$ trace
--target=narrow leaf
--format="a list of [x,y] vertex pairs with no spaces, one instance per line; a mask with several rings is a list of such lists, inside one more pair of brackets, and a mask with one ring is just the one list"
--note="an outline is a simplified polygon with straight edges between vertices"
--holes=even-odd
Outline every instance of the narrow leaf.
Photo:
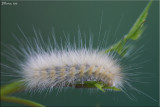
[[145,29],[144,23],[146,20],[150,6],[151,6],[152,0],[151,0],[143,11],[139,17],[136,21],[132,28],[130,30],[127,35],[123,36],[125,37],[123,38],[115,44],[113,45],[104,52],[107,53],[114,51],[115,52],[116,52],[123,57],[127,53],[129,48],[125,48],[129,46],[125,44],[130,40],[134,40],[132,41],[138,40],[144,31]]
[[33,107],[45,107],[45,106],[35,102],[21,98],[14,97],[10,96],[4,96],[6,97],[1,97],[1,101],[11,102],[16,103],[27,105]]
[[106,91],[102,89],[103,85],[98,83],[94,84],[95,86],[96,87],[103,92],[104,92]]
[[17,81],[6,85],[2,87],[1,86],[0,94],[1,92],[1,96],[5,96],[6,95],[11,94],[20,90],[23,88],[22,85],[22,81]]

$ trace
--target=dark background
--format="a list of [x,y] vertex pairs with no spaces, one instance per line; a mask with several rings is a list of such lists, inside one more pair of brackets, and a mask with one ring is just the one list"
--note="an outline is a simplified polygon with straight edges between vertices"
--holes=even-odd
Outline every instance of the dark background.
[[[127,33],[147,4],[147,1],[73,1],[50,1],[45,2],[41,1],[35,2],[37,1],[28,2],[26,1],[20,2],[20,0],[16,6],[1,5],[1,40],[2,44],[8,45],[12,45],[16,47],[19,45],[15,40],[11,34],[15,34],[18,38],[24,38],[17,25],[19,25],[27,36],[28,39],[34,37],[33,26],[41,31],[44,38],[51,34],[52,27],[54,28],[56,35],[63,38],[63,32],[70,33],[71,38],[77,35],[78,26],[82,32],[86,32],[87,36],[91,31],[94,35],[94,43],[98,42],[96,38],[99,33],[101,19],[102,17],[102,26],[100,39],[103,39],[104,32],[106,31],[109,38],[107,42],[108,46],[122,37]],[[158,102],[156,102],[144,95],[131,91],[136,98],[132,101],[124,93],[118,92],[109,92],[103,93],[99,91],[94,91],[92,92],[85,89],[82,90],[78,89],[65,89],[57,95],[57,89],[52,93],[45,93],[47,92],[39,93],[33,93],[22,92],[15,95],[17,96],[35,101],[48,106],[109,106],[158,106]],[[159,76],[159,61],[158,63],[159,55],[159,47],[158,43],[159,37],[159,10],[158,1],[154,1],[150,9],[148,17],[146,22],[147,28],[142,36],[141,40],[136,44],[137,49],[144,45],[144,46],[141,50],[140,57],[133,61],[136,65],[137,63],[137,67],[143,67],[140,69],[131,70],[130,72],[139,72],[143,74],[139,77],[141,82],[149,82],[147,83],[143,83],[135,82],[133,83],[135,87],[158,101],[159,91],[159,84],[158,80]],[[1,73],[2,80],[1,84],[6,84],[10,82],[12,77],[8,78]],[[7,61],[6,57],[1,56],[1,63],[12,67],[12,64]],[[2,107],[9,106],[22,106],[22,105],[11,103],[2,103]],[[1,45],[2,54],[7,48]],[[140,54],[136,53],[134,56],[129,58],[130,60]],[[2,70],[1,72],[8,72],[7,68]],[[128,93],[132,93],[129,90]],[[139,62],[142,63],[140,66]]]

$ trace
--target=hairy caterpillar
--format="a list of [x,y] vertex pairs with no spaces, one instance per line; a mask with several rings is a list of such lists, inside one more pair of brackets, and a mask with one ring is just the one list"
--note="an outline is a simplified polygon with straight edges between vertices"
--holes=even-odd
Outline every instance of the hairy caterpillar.
[[119,87],[121,86],[123,80],[122,75],[121,68],[118,63],[114,60],[113,59],[111,55],[103,54],[99,49],[95,50],[91,49],[93,48],[88,49],[82,46],[79,50],[76,45],[75,48],[71,47],[68,44],[66,48],[60,47],[63,49],[56,49],[58,48],[53,49],[53,47],[49,46],[50,50],[45,51],[39,47],[42,47],[36,43],[37,47],[37,52],[33,50],[27,53],[22,53],[27,55],[26,60],[26,61],[22,66],[22,76],[28,87],[45,87],[49,86],[51,87],[55,87],[59,85],[63,87],[67,85],[68,84],[73,84],[78,82],[83,83],[86,81],[101,81],[106,84],[110,86],[114,86]]
[[[68,86],[70,83],[74,85],[76,81],[72,81],[72,76],[78,79],[77,81],[81,83],[83,84],[83,82],[88,81],[102,81],[106,84],[110,86],[114,86],[120,88],[121,86],[126,87],[122,85],[122,84],[125,79],[123,72],[122,73],[123,69],[119,63],[119,61],[116,61],[117,58],[114,59],[112,55],[110,54],[104,54],[103,49],[99,49],[87,48],[84,44],[81,48],[81,43],[83,44],[79,38],[79,43],[80,45],[76,47],[76,45],[70,45],[70,42],[67,42],[66,47],[62,47],[55,44],[56,49],[41,46],[40,44],[47,44],[42,42],[44,41],[34,39],[32,44],[30,40],[26,39],[25,39],[20,42],[21,46],[23,43],[25,46],[23,49],[22,47],[20,52],[22,55],[27,60],[23,60],[18,57],[20,66],[21,69],[17,72],[21,74],[20,75],[20,76],[25,83],[26,87],[27,85],[29,89],[41,90],[43,89],[60,87],[62,88]],[[114,72],[110,72],[113,73],[116,78],[117,79],[111,78],[114,82],[109,82],[110,77],[113,77],[108,74],[99,73],[102,75],[95,75],[94,72],[103,65],[106,65],[104,64],[100,64],[99,65],[98,60],[102,59],[102,62],[107,62],[107,66],[110,64],[114,66],[109,66],[106,70],[105,66],[101,72],[109,70],[113,71]],[[87,56],[87,65],[86,63],[82,63],[81,60],[85,57],[79,57],[82,56]],[[110,69],[113,68],[117,69],[116,75],[115,76],[114,70]],[[53,59],[58,59],[58,61],[51,60],[52,58],[50,57],[56,57]],[[14,50],[19,54],[19,50],[13,49]],[[52,81],[51,77],[57,77]],[[74,60],[73,61],[70,59],[79,59],[78,61]],[[23,41],[30,41],[28,42],[27,42],[28,46],[26,46],[26,42]],[[13,58],[15,58],[16,54],[13,54]],[[19,71],[29,71],[20,73]],[[64,80],[67,80],[67,84],[65,84]],[[38,67],[34,66],[34,64],[39,65]],[[90,76],[90,71],[92,71],[91,74],[94,76]],[[118,78],[121,81],[116,82]],[[36,74],[30,71],[34,71],[35,70]],[[43,63],[42,65],[40,62],[41,60]],[[97,59],[93,56],[96,55]],[[40,36],[39,36],[35,38],[40,38]],[[62,53],[66,51],[66,54]],[[73,69],[74,73],[69,71],[72,71]],[[33,78],[37,76],[39,77],[37,78]],[[33,70],[32,68],[36,68],[36,69]],[[77,75],[74,74],[76,71]],[[103,78],[103,77],[108,77],[104,79]],[[53,73],[52,70],[56,72]],[[32,70],[28,70],[26,69],[31,69]],[[62,43],[58,43],[56,44],[60,44]],[[61,61],[63,61],[63,65],[62,63]],[[41,69],[36,70],[39,68]],[[65,73],[62,72],[65,71]],[[16,60],[11,60],[14,61]],[[33,64],[30,63],[32,62]],[[46,64],[49,63],[51,64]],[[35,67],[30,67],[33,66]],[[22,74],[25,73],[27,74]],[[79,77],[82,76],[81,78]],[[70,79],[71,81],[68,80]]]
[[[24,60],[19,59],[20,66],[21,70],[18,72],[24,83],[28,88],[33,88],[38,87],[38,89],[46,89],[42,87],[45,87],[54,88],[58,86],[62,87],[66,87],[68,85],[73,85],[78,83],[76,82],[82,83],[82,84],[87,81],[100,81],[109,86],[113,86],[119,88],[122,86],[124,73],[120,71],[123,68],[119,65],[117,60],[113,58],[112,54],[107,53],[109,54],[104,53],[105,50],[101,50],[100,48],[94,49],[92,47],[92,37],[90,37],[89,49],[88,47],[87,49],[86,43],[83,42],[82,39],[78,40],[79,42],[79,46],[76,45],[76,41],[74,41],[73,47],[69,41],[65,43],[65,47],[61,46],[59,46],[54,36],[53,35],[53,40],[49,39],[51,40],[49,41],[54,41],[54,45],[51,44],[46,47],[44,47],[40,44],[44,42],[42,37],[34,30],[36,37],[35,39],[34,37],[33,44],[31,40],[30,42],[25,36],[27,42],[24,43],[24,48],[23,46],[19,49],[14,48],[12,49],[16,52],[21,54],[24,58]],[[82,38],[79,31],[79,37],[77,38]],[[23,43],[22,42],[18,40],[21,44]],[[41,39],[38,38],[40,37]],[[52,47],[55,46],[54,48]]]

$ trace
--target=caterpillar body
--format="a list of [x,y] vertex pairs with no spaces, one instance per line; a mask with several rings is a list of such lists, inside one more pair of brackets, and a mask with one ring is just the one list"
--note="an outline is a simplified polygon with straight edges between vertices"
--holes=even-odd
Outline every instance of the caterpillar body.
[[74,85],[78,82],[82,83],[82,84],[86,81],[101,81],[109,86],[121,87],[123,77],[121,72],[121,68],[117,62],[110,56],[106,54],[101,53],[97,50],[91,50],[85,49],[73,50],[69,49],[67,50],[58,51],[54,50],[48,53],[42,52],[41,54],[37,53],[33,56],[29,56],[23,66],[23,71],[22,73],[24,80],[30,88],[37,86],[40,87],[46,87],[48,86],[53,87],[59,85],[63,87],[70,84]]
[[[52,89],[57,87],[61,87],[61,88],[69,86],[74,87],[78,83],[84,84],[82,83],[89,81],[98,81],[103,83],[108,86],[112,87],[121,88],[123,84],[124,76],[125,76],[122,71],[123,67],[120,64],[118,59],[114,58],[113,53],[105,53],[105,50],[98,46],[95,50],[93,47],[93,35],[90,36],[89,43],[83,40],[80,30],[78,30],[78,41],[76,45],[76,36],[72,42],[69,40],[63,41],[65,44],[65,46],[60,46],[57,40],[54,33],[52,35],[47,42],[45,41],[40,32],[37,32],[34,27],[35,38],[31,38],[34,40],[29,40],[24,33],[20,27],[18,26],[24,37],[22,41],[15,36],[14,36],[19,44],[19,48],[12,47],[11,51],[7,52],[12,59],[13,63],[15,63],[15,58],[18,65],[18,70],[16,70],[18,77],[20,77],[27,89],[33,89],[37,88],[37,90],[42,90],[47,88]],[[65,34],[65,38],[68,38]],[[72,44],[73,41],[73,46]]]

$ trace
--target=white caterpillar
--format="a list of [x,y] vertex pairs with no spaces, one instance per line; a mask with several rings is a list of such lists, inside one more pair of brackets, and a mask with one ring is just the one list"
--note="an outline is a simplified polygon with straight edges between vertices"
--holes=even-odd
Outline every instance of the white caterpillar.
[[[58,86],[63,87],[65,87],[71,84],[72,85],[77,84],[75,83],[79,82],[83,84],[86,81],[100,81],[109,86],[113,86],[119,88],[122,86],[123,82],[123,77],[124,75],[121,70],[123,68],[119,65],[118,61],[113,58],[111,54],[104,53],[104,50],[97,48],[99,49],[94,49],[92,48],[92,44],[90,41],[90,47],[88,48],[86,47],[86,43],[83,44],[83,42],[81,38],[81,35],[79,35],[80,40],[79,41],[80,46],[76,45],[72,46],[71,47],[70,42],[66,42],[66,46],[64,48],[62,45],[60,49],[55,38],[53,37],[55,47],[53,49],[53,45],[50,44],[48,48],[46,50],[40,43],[44,42],[41,36],[38,36],[42,39],[35,38],[34,43],[32,43],[25,37],[26,42],[24,43],[25,47],[21,47],[20,50],[18,50],[14,48],[14,50],[21,54],[25,58],[25,62],[20,60],[20,65],[21,71],[17,73],[19,73],[22,80],[27,87],[27,88],[31,89],[37,87],[39,88],[37,89],[43,89],[44,87],[53,88]],[[37,34],[35,30],[34,30],[36,35],[37,37]],[[23,44],[23,43],[18,40],[19,42]]]
[[122,76],[121,69],[119,65],[116,61],[112,59],[112,57],[106,54],[99,53],[99,51],[97,50],[91,50],[85,49],[73,50],[69,49],[65,50],[58,50],[54,49],[49,52],[35,53],[35,55],[33,56],[28,56],[27,60],[23,65],[23,73],[22,73],[24,80],[27,84],[30,87],[34,87],[36,86],[41,87],[46,87],[48,86],[53,87],[59,85],[63,86],[67,84],[73,84],[79,82],[84,83],[82,82],[89,81],[101,81],[106,84],[117,87],[121,86],[122,82]]

